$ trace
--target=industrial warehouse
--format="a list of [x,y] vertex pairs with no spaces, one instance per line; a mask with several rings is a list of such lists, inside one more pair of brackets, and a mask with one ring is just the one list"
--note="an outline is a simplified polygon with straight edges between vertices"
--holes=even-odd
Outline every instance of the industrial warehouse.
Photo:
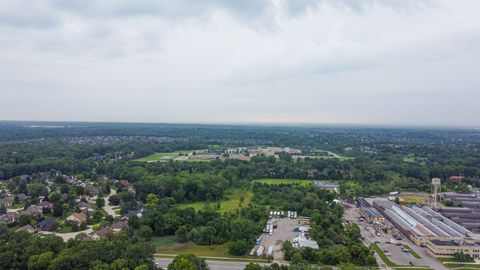
[[462,253],[473,258],[480,258],[480,244],[471,231],[456,223],[427,206],[420,207],[415,205],[405,206],[401,206],[391,201],[385,200],[375,200],[372,205],[380,212],[404,234],[412,240],[416,244],[427,248],[427,253],[435,257],[451,257],[458,253]]
[[480,233],[480,198],[475,194],[467,194],[447,193],[443,193],[439,196],[444,202],[451,201],[453,205],[462,206],[460,207],[439,207],[438,210],[442,215],[470,230],[475,233]]

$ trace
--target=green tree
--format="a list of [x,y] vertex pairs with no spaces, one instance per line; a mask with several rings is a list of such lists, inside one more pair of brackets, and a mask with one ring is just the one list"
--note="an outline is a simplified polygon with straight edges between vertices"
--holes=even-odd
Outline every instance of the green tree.
[[179,227],[175,233],[176,237],[176,241],[180,243],[183,243],[188,241],[188,230],[187,226],[183,225]]
[[140,221],[137,215],[133,215],[129,217],[128,222],[129,226],[133,228],[134,229],[139,229],[141,225],[140,222]]
[[262,267],[260,265],[252,263],[250,263],[246,265],[244,269],[245,270],[262,270]]
[[176,256],[174,260],[169,264],[168,269],[169,270],[209,270],[209,268],[205,261],[205,259],[198,258],[197,256],[190,254],[181,254],[177,256]]
[[104,199],[99,197],[99,198],[96,199],[96,204],[97,208],[103,208],[105,205],[105,201]]
[[149,241],[153,235],[153,231],[149,226],[143,225],[142,225],[137,232],[138,236],[144,239],[145,241]]
[[229,254],[238,256],[245,255],[249,250],[249,246],[245,240],[236,240],[238,241],[233,241],[229,243],[228,250]]
[[54,256],[54,252],[48,251],[38,255],[34,255],[32,256],[28,259],[27,266],[29,270],[47,270]]

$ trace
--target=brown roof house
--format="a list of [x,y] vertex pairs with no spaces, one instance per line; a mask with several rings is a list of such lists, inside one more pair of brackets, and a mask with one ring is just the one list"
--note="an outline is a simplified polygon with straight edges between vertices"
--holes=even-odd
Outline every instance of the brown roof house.
[[54,204],[48,201],[43,201],[37,205],[41,206],[43,208],[47,208],[51,210],[53,210],[54,206]]
[[18,200],[21,201],[25,201],[28,197],[25,193],[21,193],[17,195]]
[[104,238],[106,235],[114,233],[113,232],[112,228],[106,227],[102,229],[101,229],[93,234],[92,237],[95,240],[97,240],[101,238]]
[[85,223],[87,220],[87,215],[85,213],[81,212],[79,213],[75,213],[69,216],[66,220],[69,221],[74,221],[78,223],[79,224]]
[[111,229],[115,232],[120,232],[122,230],[128,229],[128,222],[126,221],[120,221],[113,223],[111,227]]
[[8,213],[1,215],[0,216],[0,222],[3,222],[7,224],[11,224],[14,223],[19,220],[20,215],[16,212],[8,212]]
[[29,233],[34,233],[36,231],[34,227],[28,224],[28,225],[23,226],[16,230],[16,232],[21,232],[21,231]]
[[2,205],[6,207],[7,208],[12,206],[14,202],[14,199],[10,197],[7,197],[0,199],[0,205]]
[[43,216],[43,207],[38,205],[31,205],[23,212],[26,214],[32,216],[39,217]]

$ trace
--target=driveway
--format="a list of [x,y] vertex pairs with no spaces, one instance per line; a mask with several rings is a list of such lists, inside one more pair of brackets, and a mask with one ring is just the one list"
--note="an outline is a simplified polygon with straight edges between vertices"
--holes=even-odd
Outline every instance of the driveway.
[[116,190],[111,189],[111,194],[110,192],[109,196],[108,196],[104,198],[105,202],[105,207],[104,205],[103,209],[107,214],[112,216],[115,217],[119,216],[119,214],[116,214],[111,205],[109,205],[109,200],[110,196],[114,195],[116,194]]

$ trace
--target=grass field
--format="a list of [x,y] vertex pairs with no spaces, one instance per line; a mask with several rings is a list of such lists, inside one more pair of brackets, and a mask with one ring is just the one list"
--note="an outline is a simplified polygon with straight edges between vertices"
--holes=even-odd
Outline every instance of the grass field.
[[197,153],[203,153],[207,150],[180,150],[182,151],[177,151],[165,153],[155,153],[151,155],[137,159],[134,161],[147,162],[152,162],[173,159],[179,157],[181,153],[182,154],[184,155],[194,151]]
[[426,205],[427,203],[424,198],[418,196],[412,195],[407,195],[403,196],[399,196],[404,199],[406,204],[417,204]]
[[[227,195],[228,198],[220,202],[220,207],[219,211],[222,213],[235,211],[236,209],[240,208],[241,197],[243,197],[242,207],[247,207],[253,197],[253,193],[249,191],[239,190],[235,190],[231,195]],[[192,207],[196,210],[202,210],[207,207],[207,202],[192,202],[194,203],[189,203],[177,204],[176,207],[182,209]],[[214,208],[216,207],[216,202],[208,202],[208,206]]]
[[266,178],[264,179],[259,179],[252,181],[254,182],[272,185],[289,184],[293,184],[297,185],[306,186],[310,185],[314,182],[311,180],[291,179],[278,179],[270,178]]
[[175,236],[165,236],[163,237],[155,237],[148,243],[155,247],[156,251],[155,257],[173,257],[179,254],[193,254],[197,256],[202,257],[211,258],[217,261],[242,261],[263,262],[268,261],[263,259],[257,258],[251,258],[243,256],[239,257],[228,254],[228,242],[223,244],[219,245],[204,246],[198,245],[192,242],[183,243],[179,243],[175,242]]
[[453,269],[457,270],[464,269],[480,269],[480,264],[476,264],[460,263],[444,263],[445,266],[450,268]]
[[177,243],[169,244],[169,240],[163,240],[162,238],[161,243],[166,241],[167,245],[156,245],[156,252],[162,254],[193,254],[197,256],[222,257],[232,257],[228,253],[228,243],[226,243],[219,245],[203,246],[197,245],[192,242],[184,243],[181,244]]
[[176,244],[175,240],[175,236],[165,236],[163,237],[153,237],[148,243],[152,245],[157,248],[170,248]]

